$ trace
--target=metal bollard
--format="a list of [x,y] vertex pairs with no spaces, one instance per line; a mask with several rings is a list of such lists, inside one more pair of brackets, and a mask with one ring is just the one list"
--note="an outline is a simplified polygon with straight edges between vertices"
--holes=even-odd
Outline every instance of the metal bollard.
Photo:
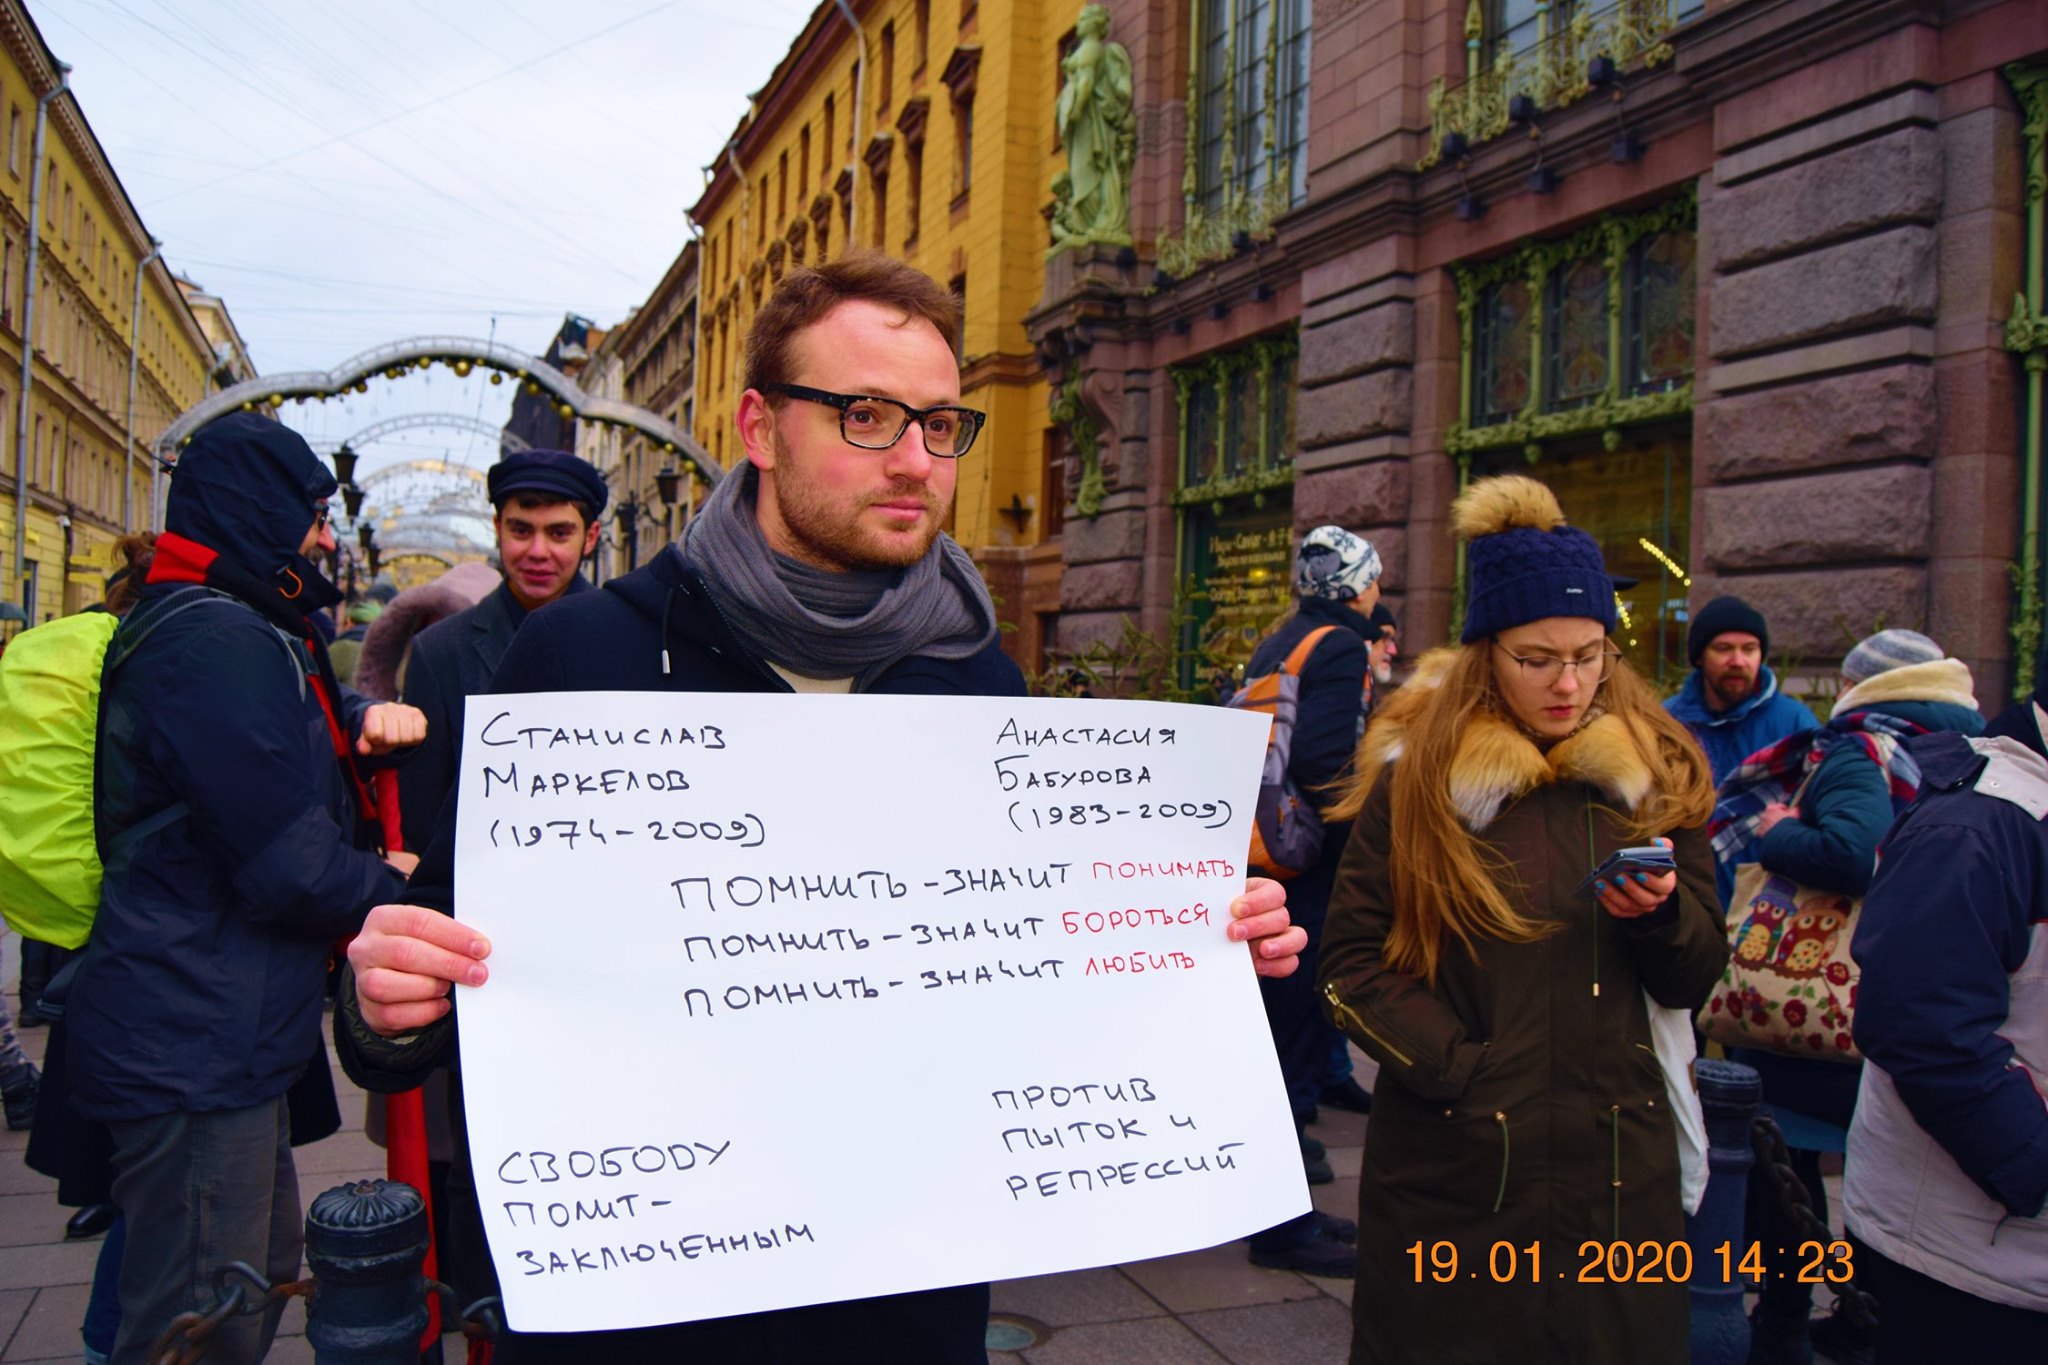
[[1720,1281],[1720,1246],[1730,1246],[1733,1259],[1740,1259],[1748,1175],[1755,1158],[1749,1135],[1762,1092],[1759,1075],[1752,1067],[1731,1061],[1704,1058],[1695,1063],[1694,1073],[1708,1132],[1710,1179],[1698,1213],[1687,1220],[1687,1235],[1693,1255],[1694,1272],[1691,1281],[1691,1358],[1694,1365],[1743,1365],[1749,1355],[1750,1325],[1744,1306],[1744,1286],[1741,1277]]
[[308,1301],[307,1337],[319,1365],[416,1365],[428,1320],[422,1267],[429,1236],[426,1211],[419,1193],[408,1184],[378,1179],[328,1189],[314,1201],[306,1223],[306,1256],[315,1284]]

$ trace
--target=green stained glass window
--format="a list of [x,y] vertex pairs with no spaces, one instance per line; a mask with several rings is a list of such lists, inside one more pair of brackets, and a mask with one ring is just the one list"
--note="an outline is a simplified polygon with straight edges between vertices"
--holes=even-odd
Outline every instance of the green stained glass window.
[[1595,400],[1607,386],[1609,361],[1609,281],[1604,263],[1596,258],[1585,258],[1562,265],[1551,277],[1546,315],[1546,345],[1549,371],[1545,407],[1554,410],[1578,407]]
[[1508,419],[1526,406],[1531,392],[1530,288],[1525,280],[1517,278],[1493,286],[1482,293],[1475,319],[1475,358],[1473,406],[1475,423],[1483,425]]
[[1272,361],[1268,387],[1268,398],[1265,414],[1268,459],[1271,464],[1292,464],[1295,450],[1295,379],[1296,357],[1292,349],[1278,351]]
[[1677,228],[1648,236],[1631,249],[1629,270],[1632,299],[1628,322],[1630,361],[1626,376],[1631,393],[1662,392],[1688,382],[1693,375],[1696,295],[1696,234],[1689,228]]
[[1227,479],[1239,477],[1255,465],[1260,422],[1256,377],[1244,358],[1236,358],[1228,367],[1223,380],[1224,404],[1224,437],[1219,463],[1220,476]]
[[1221,395],[1212,384],[1197,384],[1190,390],[1186,413],[1186,466],[1183,479],[1184,486],[1212,483],[1221,477],[1218,458],[1221,435]]
[[1252,646],[1288,608],[1298,340],[1291,330],[1201,358],[1171,371],[1183,415],[1181,487],[1173,494],[1181,534],[1178,579],[1186,596],[1177,670],[1182,686],[1194,687],[1198,677],[1234,686]]

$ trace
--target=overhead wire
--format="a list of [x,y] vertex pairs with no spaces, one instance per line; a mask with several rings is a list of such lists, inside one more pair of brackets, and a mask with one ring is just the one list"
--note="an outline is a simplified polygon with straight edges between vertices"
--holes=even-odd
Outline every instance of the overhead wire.
[[[99,0],[103,4],[158,33],[202,62],[301,120],[313,121],[285,95],[269,89],[239,70],[194,46],[191,42],[131,8],[124,0]],[[428,194],[459,204],[459,200],[441,187],[354,140],[354,134],[342,134],[317,145],[324,146],[346,141],[354,152],[373,161]],[[515,217],[525,221],[540,240],[552,239],[584,254],[587,265],[603,270],[625,274],[614,262],[596,253],[574,237],[556,233],[537,220],[527,209],[515,203],[506,206]],[[152,201],[152,206],[177,198],[188,191],[180,190]],[[375,127],[391,121],[399,115],[393,115],[365,127]],[[667,0],[655,10],[666,8],[677,0]],[[220,48],[219,42],[208,35],[205,39]],[[430,155],[436,154],[430,143],[425,148]],[[424,108],[443,101],[436,100],[419,107]],[[158,0],[168,11],[166,0]],[[222,180],[234,178],[234,172]]]
[[[661,0],[657,4],[521,62],[368,123],[328,137],[318,142],[271,158],[263,163],[234,172],[213,183],[270,169],[282,163],[341,142],[346,142],[402,118],[411,117],[533,66],[552,59],[671,8],[682,0]],[[208,184],[194,187],[178,194],[209,188]]]

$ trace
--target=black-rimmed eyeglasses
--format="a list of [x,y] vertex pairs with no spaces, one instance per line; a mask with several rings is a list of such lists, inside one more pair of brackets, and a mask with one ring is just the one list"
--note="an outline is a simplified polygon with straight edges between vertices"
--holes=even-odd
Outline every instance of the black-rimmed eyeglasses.
[[957,459],[969,451],[986,420],[986,414],[963,406],[943,405],[918,409],[896,400],[877,396],[841,394],[794,384],[763,384],[760,391],[838,408],[842,438],[852,445],[867,450],[886,450],[897,444],[914,421],[921,426],[925,450],[935,458]]

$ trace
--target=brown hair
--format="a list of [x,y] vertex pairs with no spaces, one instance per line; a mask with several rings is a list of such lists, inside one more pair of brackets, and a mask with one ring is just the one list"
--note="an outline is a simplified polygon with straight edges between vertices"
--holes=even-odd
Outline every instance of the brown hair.
[[123,535],[112,545],[112,562],[115,567],[107,580],[104,601],[107,610],[117,616],[125,616],[137,603],[153,559],[156,537],[151,531]]
[[[1484,712],[1507,712],[1497,690],[1486,641],[1424,655],[1415,677],[1388,702],[1358,753],[1357,770],[1327,814],[1330,819],[1353,819],[1378,781],[1391,781],[1391,844],[1400,854],[1388,861],[1394,914],[1383,957],[1392,968],[1433,984],[1447,937],[1454,936],[1472,952],[1479,937],[1526,943],[1553,933],[1557,925],[1520,914],[1506,895],[1514,870],[1482,845],[1454,806],[1448,779],[1465,735]],[[1704,824],[1714,808],[1714,787],[1703,752],[1624,659],[1601,685],[1597,703],[1623,726],[1651,775],[1650,792],[1629,816],[1628,837],[1639,841]]]
[[901,261],[873,251],[857,251],[830,262],[798,270],[783,280],[757,315],[747,336],[744,364],[744,387],[760,390],[769,385],[791,382],[792,348],[796,335],[817,323],[843,302],[864,300],[901,310],[907,322],[922,319],[936,328],[951,349],[957,352],[960,332],[959,302],[930,277]]

